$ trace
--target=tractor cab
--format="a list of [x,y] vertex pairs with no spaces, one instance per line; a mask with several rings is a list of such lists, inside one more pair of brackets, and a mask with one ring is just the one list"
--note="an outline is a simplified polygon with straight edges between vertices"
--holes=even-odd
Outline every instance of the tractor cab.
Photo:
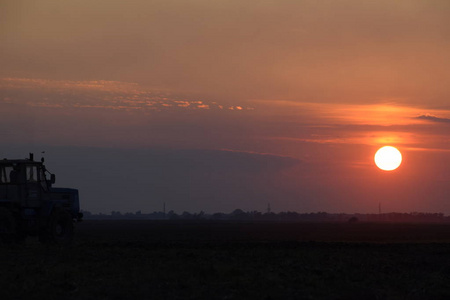
[[[20,230],[20,235],[34,235],[39,234],[41,240],[59,241],[71,239],[73,234],[73,227],[72,223],[81,221],[83,216],[80,212],[78,190],[71,188],[57,188],[53,187],[55,180],[55,175],[49,172],[44,165],[44,158],[39,161],[35,161],[31,153],[28,159],[6,159],[0,160],[0,225],[6,228],[0,228],[0,238],[5,240],[5,236],[17,235]],[[62,232],[60,228],[65,228]],[[9,230],[13,233],[8,234]]]
[[14,201],[20,200],[22,206],[31,207],[37,207],[41,206],[43,200],[48,200],[46,195],[51,189],[53,183],[55,183],[55,175],[47,171],[43,161],[39,162],[34,161],[31,154],[29,159],[8,160],[6,159],[0,161],[0,199]]

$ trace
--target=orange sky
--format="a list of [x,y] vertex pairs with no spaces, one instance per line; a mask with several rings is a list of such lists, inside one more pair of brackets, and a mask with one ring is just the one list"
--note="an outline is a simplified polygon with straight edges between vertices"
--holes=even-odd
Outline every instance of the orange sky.
[[[450,177],[447,167],[450,160],[450,70],[450,1],[417,1],[334,1],[149,1],[139,0],[128,2],[107,0],[73,1],[0,1],[0,108],[2,143],[5,149],[14,145],[148,149],[207,149],[230,154],[236,152],[292,158],[302,163],[276,171],[268,188],[253,195],[234,183],[230,188],[237,195],[262,199],[226,204],[226,199],[216,202],[190,195],[191,203],[173,205],[180,210],[231,210],[241,202],[244,210],[263,210],[269,200],[277,210],[371,211],[382,198],[395,198],[387,209],[402,211],[418,210],[450,213],[448,185]],[[400,169],[390,174],[376,170],[372,160],[376,149],[386,144],[397,146],[405,157]],[[117,203],[109,207],[91,202],[95,195],[86,186],[88,209],[102,211],[149,208],[156,203],[138,202],[133,206]],[[4,150],[3,156],[17,155],[11,150]],[[257,189],[261,181],[247,183]]]

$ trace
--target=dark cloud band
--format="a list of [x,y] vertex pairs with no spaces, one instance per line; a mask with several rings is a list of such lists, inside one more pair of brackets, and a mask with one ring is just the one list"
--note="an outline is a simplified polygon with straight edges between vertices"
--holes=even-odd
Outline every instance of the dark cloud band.
[[445,118],[437,117],[432,115],[428,115],[429,114],[425,115],[421,115],[414,118],[424,120],[435,122],[444,123],[450,123],[450,118]]

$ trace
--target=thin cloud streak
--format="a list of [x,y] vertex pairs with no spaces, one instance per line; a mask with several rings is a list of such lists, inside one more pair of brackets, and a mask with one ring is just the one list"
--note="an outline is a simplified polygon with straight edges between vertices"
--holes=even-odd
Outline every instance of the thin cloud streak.
[[444,123],[450,123],[450,118],[444,118],[435,116],[433,115],[428,114],[424,115],[421,115],[414,118],[418,119],[425,120],[433,122]]
[[[327,124],[372,125],[388,126],[395,125],[418,124],[414,119],[424,119],[419,117],[414,118],[413,116],[422,115],[430,115],[439,114],[450,115],[450,109],[432,109],[421,106],[414,105],[414,106],[398,103],[383,103],[383,101],[377,104],[332,103],[327,102],[323,103],[277,100],[253,100],[252,103],[277,113],[285,115],[300,114],[304,117],[305,123],[317,123],[324,127]],[[314,122],[315,118],[319,120]],[[440,118],[445,120],[447,118]]]
[[178,95],[168,91],[144,88],[135,83],[111,81],[86,81],[52,80],[21,78],[0,78],[0,91],[4,97],[0,99],[0,103],[19,104],[33,107],[52,108],[70,108],[95,109],[152,112],[178,110],[227,110],[232,111],[251,110],[254,108],[243,105],[232,105],[222,104],[209,100],[199,100],[189,96]]

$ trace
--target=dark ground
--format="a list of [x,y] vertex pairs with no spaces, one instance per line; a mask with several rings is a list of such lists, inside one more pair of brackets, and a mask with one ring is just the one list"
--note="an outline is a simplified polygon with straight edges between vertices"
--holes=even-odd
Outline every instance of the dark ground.
[[450,299],[450,224],[300,223],[240,223],[218,222],[146,221],[85,221],[77,225],[76,241],[70,246],[51,246],[39,244],[36,238],[29,238],[24,245],[0,245],[0,299],[227,299]]

